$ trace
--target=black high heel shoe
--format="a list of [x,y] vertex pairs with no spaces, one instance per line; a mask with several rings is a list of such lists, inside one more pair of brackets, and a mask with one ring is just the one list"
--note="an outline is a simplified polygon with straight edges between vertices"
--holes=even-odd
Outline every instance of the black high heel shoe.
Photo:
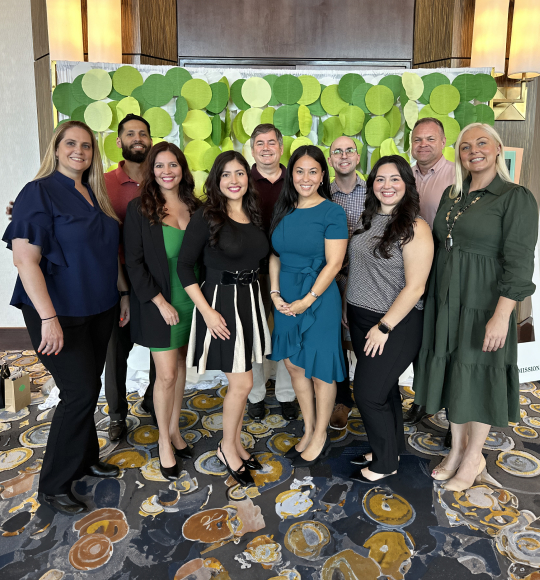
[[241,486],[245,487],[249,487],[254,486],[254,481],[252,476],[247,467],[242,462],[242,466],[238,470],[234,471],[230,466],[222,450],[221,443],[218,443],[218,450],[221,454],[224,463],[229,473]]
[[293,460],[293,467],[297,468],[310,466],[316,464],[320,459],[326,455],[331,446],[331,439],[327,436],[326,440],[321,451],[319,455],[312,460],[307,460],[301,457],[300,453],[299,456]]
[[284,457],[288,459],[293,460],[300,456],[302,452],[298,451],[295,446],[294,444],[284,455]]
[[187,444],[186,443],[186,447],[182,449],[177,449],[173,444],[174,454],[174,455],[182,459],[192,459],[192,454],[191,450]]
[[248,459],[242,459],[242,461],[245,467],[252,470],[262,470],[263,468],[262,464],[257,460],[253,454],[252,453]]
[[180,463],[176,462],[174,466],[170,467],[164,467],[161,463],[160,459],[160,471],[162,475],[165,479],[171,480],[175,480],[179,478],[181,469]]

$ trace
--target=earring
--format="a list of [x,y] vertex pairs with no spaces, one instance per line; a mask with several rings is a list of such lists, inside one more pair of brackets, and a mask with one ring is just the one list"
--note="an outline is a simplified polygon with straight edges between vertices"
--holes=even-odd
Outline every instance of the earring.
[[320,184],[321,187],[323,185],[323,181],[321,181]]

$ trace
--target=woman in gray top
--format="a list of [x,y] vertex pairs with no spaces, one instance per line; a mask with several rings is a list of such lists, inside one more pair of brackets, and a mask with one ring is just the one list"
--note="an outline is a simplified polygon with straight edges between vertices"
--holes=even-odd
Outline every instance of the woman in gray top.
[[403,422],[398,379],[418,353],[422,339],[423,307],[422,299],[433,258],[433,242],[430,227],[419,215],[419,198],[410,166],[401,156],[384,156],[375,164],[368,178],[365,210],[349,245],[349,273],[344,302],[343,322],[350,330],[352,343],[357,360],[354,381],[354,397],[363,421],[372,451],[353,460],[360,468],[352,477],[363,482],[373,482],[397,472],[399,454],[404,451]]

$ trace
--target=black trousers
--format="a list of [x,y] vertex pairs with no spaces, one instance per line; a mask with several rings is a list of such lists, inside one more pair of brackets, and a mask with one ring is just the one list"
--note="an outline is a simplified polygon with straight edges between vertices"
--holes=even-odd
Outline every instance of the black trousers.
[[335,404],[342,404],[349,408],[353,408],[354,404],[351,393],[350,385],[349,372],[349,366],[348,351],[343,345],[343,353],[345,362],[346,372],[346,376],[344,380],[337,383],[336,397]]
[[364,355],[365,335],[382,318],[381,314],[348,304],[348,319],[352,342],[357,361],[354,380],[354,398],[362,418],[373,454],[373,460],[370,470],[382,474],[388,474],[398,469],[398,457],[405,449],[401,400],[398,385],[398,379],[417,355],[421,345],[423,325],[423,312],[414,308],[396,327],[389,335],[382,354],[378,354],[374,357]]
[[[115,320],[110,340],[107,347],[105,373],[105,393],[109,409],[109,414],[111,421],[125,421],[128,413],[128,405],[126,391],[127,361],[134,344],[131,340],[130,331],[130,323],[123,327],[119,327],[120,304],[115,309]],[[150,366],[149,385],[144,396],[145,408],[153,408],[153,391],[156,374],[153,358],[150,354]]]
[[58,355],[43,355],[36,352],[41,340],[41,320],[35,309],[29,306],[23,306],[22,311],[32,343],[38,357],[53,377],[60,392],[60,402],[54,412],[41,471],[38,491],[50,495],[66,493],[70,490],[73,481],[83,476],[88,467],[99,461],[99,446],[94,419],[94,414],[101,386],[100,378],[103,371],[108,343],[115,318],[115,307],[97,315],[82,317],[58,317],[64,333],[64,346]]

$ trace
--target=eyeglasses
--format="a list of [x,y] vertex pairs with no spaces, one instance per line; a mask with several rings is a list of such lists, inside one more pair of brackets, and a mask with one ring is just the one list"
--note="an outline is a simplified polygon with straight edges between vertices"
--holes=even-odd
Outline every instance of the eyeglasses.
[[348,157],[352,156],[356,154],[357,154],[357,149],[352,147],[350,147],[344,150],[340,149],[336,149],[330,152],[332,154],[331,155],[340,157],[345,152]]

